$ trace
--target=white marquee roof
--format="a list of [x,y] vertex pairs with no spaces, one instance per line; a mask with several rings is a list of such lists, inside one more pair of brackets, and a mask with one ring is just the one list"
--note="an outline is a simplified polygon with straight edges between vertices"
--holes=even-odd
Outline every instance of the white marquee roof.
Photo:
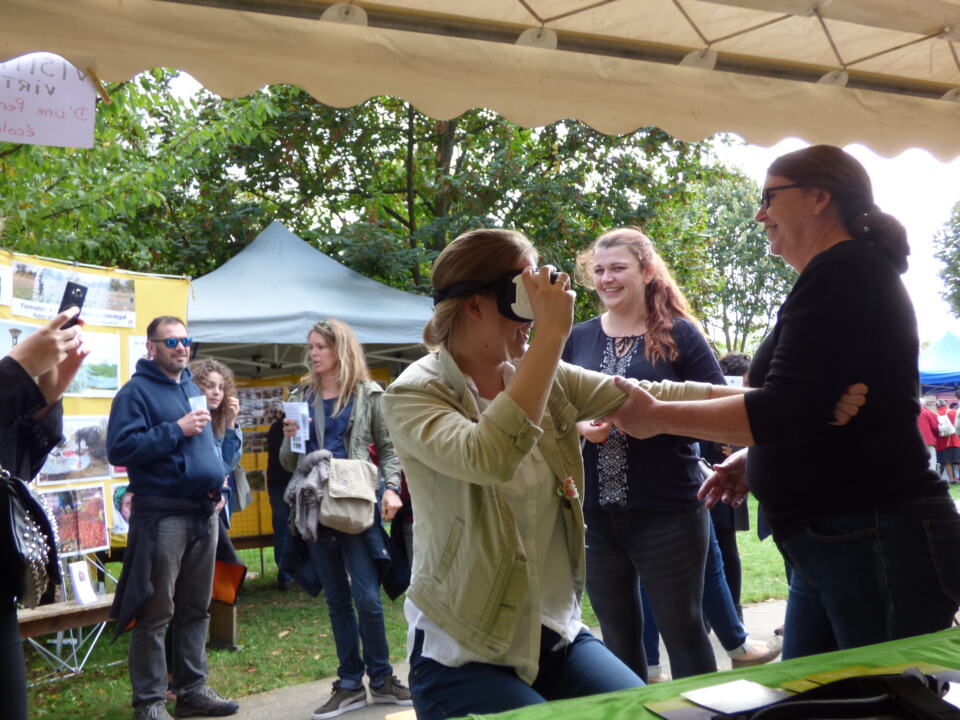
[[[919,145],[945,161],[960,156],[960,90],[960,46],[960,0],[503,0],[357,0],[350,9],[334,8],[321,20],[330,3],[311,0],[2,0],[0,7],[0,60],[43,49],[64,56],[80,68],[92,67],[102,80],[119,81],[152,66],[183,69],[220,96],[240,96],[272,83],[296,83],[327,105],[350,106],[382,93],[402,97],[433,118],[448,119],[474,107],[486,107],[521,125],[532,126],[575,117],[606,133],[621,133],[653,124],[684,140],[698,140],[719,131],[735,132],[751,142],[768,145],[788,136],[841,145],[859,141],[888,156]],[[684,57],[703,58],[706,49],[717,52],[715,69],[678,65]],[[819,78],[838,69],[848,72],[846,88],[816,83]],[[326,21],[333,17],[355,19],[365,14],[366,26]],[[521,34],[535,46],[515,44]]]

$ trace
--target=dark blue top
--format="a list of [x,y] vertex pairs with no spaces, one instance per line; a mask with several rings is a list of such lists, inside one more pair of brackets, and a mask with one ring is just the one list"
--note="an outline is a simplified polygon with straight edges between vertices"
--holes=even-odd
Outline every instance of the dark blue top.
[[[586,442],[583,451],[585,478],[584,508],[589,509],[638,509],[668,510],[690,507],[699,502],[696,497],[701,481],[697,463],[698,456],[695,442],[689,438],[666,435],[660,435],[644,440],[627,437],[627,469],[628,485],[625,505],[600,505],[598,486],[599,444]],[[725,385],[722,373],[712,352],[699,330],[691,323],[683,319],[676,319],[671,333],[679,352],[677,361],[649,363],[645,357],[642,337],[625,373],[627,377],[654,381],[667,380],[679,381],[693,380]],[[574,326],[564,349],[562,360],[600,372],[608,336],[603,331],[599,317]]]
[[129,478],[129,491],[137,495],[192,499],[206,498],[209,492],[218,493],[223,483],[225,469],[216,446],[211,425],[207,425],[201,433],[186,438],[176,421],[191,411],[188,398],[202,395],[201,391],[191,379],[189,370],[183,369],[179,383],[162,373],[152,360],[140,359],[132,378],[120,390],[113,400],[107,431],[108,460],[115,465],[126,466]]
[[[347,403],[336,416],[332,416],[333,409],[337,398],[323,399],[324,415],[324,449],[328,450],[334,457],[344,459],[348,458],[344,438],[352,413],[353,397]],[[320,449],[315,433],[310,432],[306,446],[306,454]],[[306,398],[308,405],[312,426],[316,427],[316,423],[314,397],[311,395]]]
[[325,418],[324,449],[328,450],[334,457],[343,459],[347,458],[347,451],[344,441],[345,434],[351,417],[353,398],[346,404],[336,416],[331,415],[337,398],[323,400]]

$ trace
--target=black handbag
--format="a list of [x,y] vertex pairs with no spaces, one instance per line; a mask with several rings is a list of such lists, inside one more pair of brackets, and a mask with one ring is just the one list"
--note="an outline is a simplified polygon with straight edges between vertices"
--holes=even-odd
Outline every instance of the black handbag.
[[926,676],[916,668],[910,668],[900,674],[849,677],[802,692],[767,706],[740,713],[714,715],[712,720],[813,720],[851,718],[874,720],[881,718],[895,720],[960,720],[960,710],[943,699],[950,681],[960,681],[960,673],[949,670]]
[[36,607],[50,584],[58,585],[61,579],[57,553],[58,537],[56,526],[44,499],[21,480],[0,467],[0,485],[4,507],[0,525],[6,564],[12,571],[11,581],[17,603],[24,608]]

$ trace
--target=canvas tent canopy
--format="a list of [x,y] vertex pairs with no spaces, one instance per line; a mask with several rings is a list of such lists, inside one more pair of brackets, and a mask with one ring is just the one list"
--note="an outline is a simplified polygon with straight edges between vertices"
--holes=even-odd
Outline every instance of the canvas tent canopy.
[[423,327],[432,314],[432,300],[428,297],[401,291],[358,274],[309,245],[275,220],[247,247],[216,270],[191,282],[187,319],[191,335],[200,345],[200,354],[222,360],[242,376],[269,377],[301,372],[307,333],[313,324],[331,316],[351,325],[371,361],[406,362],[422,355],[421,338]]
[[919,355],[919,362],[920,380],[923,392],[932,394],[955,391],[960,385],[960,338],[952,332],[948,332]]
[[336,4],[307,0],[4,0],[0,28],[0,60],[39,50],[58,53],[80,68],[91,68],[102,80],[121,81],[144,69],[163,65],[186,71],[211,90],[225,97],[241,96],[272,83],[295,83],[329,106],[351,106],[383,93],[403,98],[433,118],[450,119],[475,106],[488,108],[521,125],[534,126],[576,117],[602,132],[616,134],[653,124],[684,140],[698,140],[720,131],[736,132],[748,141],[769,146],[789,135],[839,145],[861,141],[885,156],[922,146],[944,161],[960,156],[960,0],[378,0]]

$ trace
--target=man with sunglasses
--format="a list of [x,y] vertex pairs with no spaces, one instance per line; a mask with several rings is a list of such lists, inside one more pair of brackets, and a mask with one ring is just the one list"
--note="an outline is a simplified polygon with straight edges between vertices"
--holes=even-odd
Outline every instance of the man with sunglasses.
[[[177,697],[175,713],[179,718],[197,715],[221,716],[236,713],[239,704],[224,698],[206,684],[208,672],[205,648],[218,532],[217,511],[225,470],[216,446],[204,397],[186,369],[192,342],[181,319],[169,316],[156,317],[147,328],[147,358],[140,359],[129,382],[118,392],[112,404],[107,441],[109,462],[126,467],[133,499],[128,545],[111,615],[117,622],[117,635],[133,626],[128,661],[136,720],[171,720],[165,704],[168,670],[172,672],[172,688]],[[168,624],[171,628],[173,665],[168,669],[165,657],[164,638]]]

